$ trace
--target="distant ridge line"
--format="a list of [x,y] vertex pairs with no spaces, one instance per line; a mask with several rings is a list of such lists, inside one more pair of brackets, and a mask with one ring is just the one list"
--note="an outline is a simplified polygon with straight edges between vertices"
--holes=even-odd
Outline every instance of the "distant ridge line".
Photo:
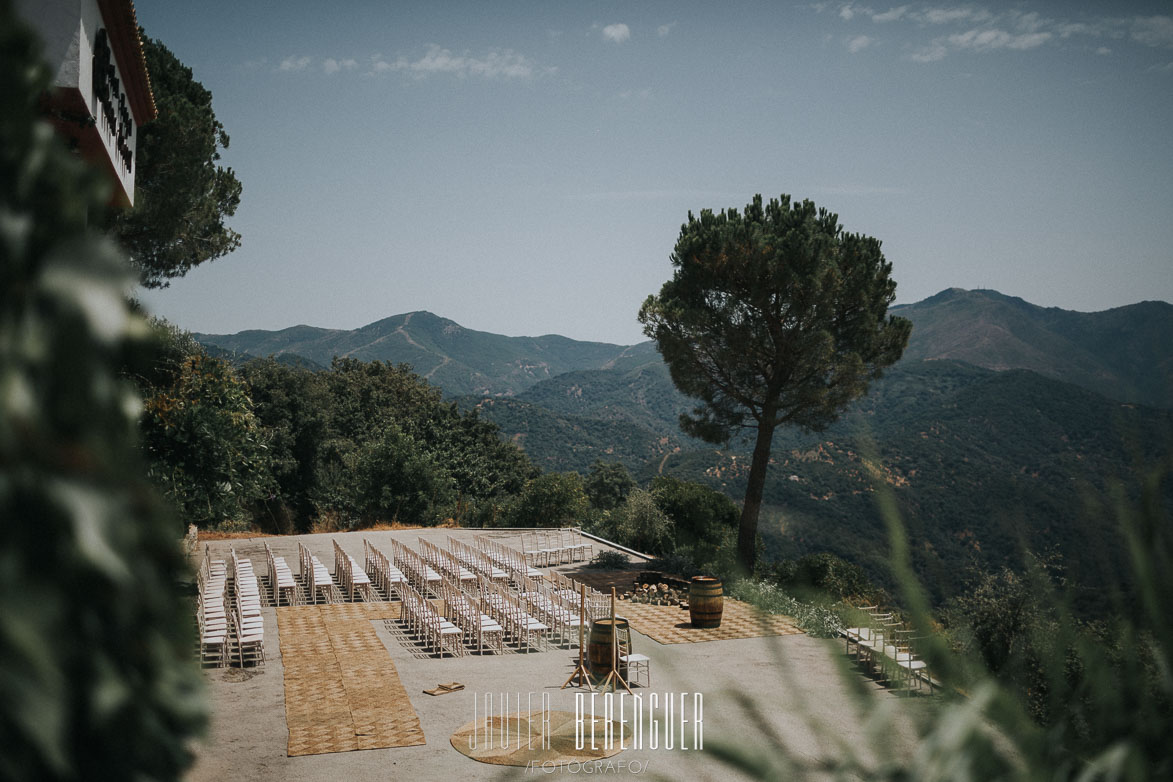
[[[1039,306],[994,290],[949,288],[916,303],[892,306],[890,313],[910,319],[915,326],[903,361],[953,359],[994,370],[1027,369],[1123,401],[1173,409],[1173,304],[1149,301],[1088,313]],[[425,309],[388,317],[351,331],[300,325],[276,331],[250,330],[228,335],[194,334],[200,343],[251,356],[294,354],[317,365],[329,366],[335,356],[410,364],[449,395],[512,396],[563,373],[590,370],[617,371],[661,363],[653,343],[647,341],[630,345],[582,341],[555,334],[532,337],[512,337],[469,329]]]

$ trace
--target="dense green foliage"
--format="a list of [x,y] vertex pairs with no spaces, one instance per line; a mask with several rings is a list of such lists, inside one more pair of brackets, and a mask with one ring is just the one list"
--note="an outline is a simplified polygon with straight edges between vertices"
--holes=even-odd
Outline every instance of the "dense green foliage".
[[248,520],[250,506],[270,494],[270,470],[267,447],[268,435],[254,415],[248,389],[226,362],[197,353],[182,361],[170,381],[149,390],[141,423],[152,479],[179,510],[184,520],[203,528]]
[[627,555],[620,551],[613,549],[604,549],[595,554],[588,565],[591,569],[610,570],[626,569],[630,564],[630,561]]
[[494,422],[514,441],[523,448],[536,465],[545,470],[587,472],[592,464],[598,461],[620,462],[634,469],[651,461],[659,462],[676,448],[671,440],[639,426],[621,421],[563,415],[521,400],[508,398],[477,399],[462,397],[457,402],[463,407],[479,410],[485,418]]
[[0,0],[0,257],[0,569],[0,777],[5,780],[178,779],[190,760],[186,745],[203,720],[197,673],[190,659],[190,614],[175,584],[183,568],[173,524],[145,478],[134,431],[139,398],[117,372],[127,365],[146,371],[148,324],[129,309],[124,294],[134,276],[115,244],[86,232],[88,213],[106,200],[107,186],[85,170],[37,116],[37,101],[50,82],[33,38],[15,18],[8,0]]
[[655,478],[647,489],[638,488],[621,464],[596,462],[586,480],[592,508],[588,524],[591,531],[619,544],[654,557],[652,567],[687,577],[701,572],[731,574],[734,569],[736,533],[738,514],[737,506],[725,495],[701,484],[663,476]]
[[671,476],[657,476],[651,483],[651,492],[660,510],[674,521],[674,551],[679,555],[688,557],[698,570],[714,570],[729,573],[732,564],[729,559],[736,543],[739,509],[728,496],[700,483],[685,481]]
[[636,488],[630,491],[624,502],[605,515],[600,527],[604,537],[645,554],[660,555],[673,551],[675,547],[675,523],[658,505],[652,493],[644,489]]
[[224,225],[224,220],[235,213],[243,189],[232,169],[219,166],[220,150],[229,146],[229,137],[212,110],[212,95],[161,41],[141,36],[158,117],[140,128],[137,143],[134,208],[111,215],[110,226],[140,271],[141,283],[148,287],[165,287],[170,279],[180,277],[199,264],[222,257],[239,247],[241,235]]
[[239,368],[240,375],[248,386],[255,414],[267,431],[269,462],[274,488],[274,496],[263,501],[259,508],[264,528],[286,533],[305,528],[328,491],[322,484],[323,455],[330,429],[331,398],[325,380],[318,374],[267,359],[252,361]]
[[364,526],[379,522],[430,525],[450,518],[465,525],[534,527],[589,526],[624,544],[655,554],[678,553],[698,568],[731,562],[730,543],[737,511],[728,497],[701,485],[661,477],[642,491],[621,462],[594,460],[585,479],[575,472],[539,472],[518,447],[502,437],[497,424],[479,417],[489,402],[463,411],[407,366],[336,358],[329,370],[315,371],[274,358],[249,360],[234,370],[225,360],[211,358],[183,332],[161,325],[168,349],[150,372],[137,377],[150,394],[143,426],[147,433],[153,473],[169,490],[186,521],[207,527],[240,520],[277,532]]
[[[1075,386],[1021,371],[995,372],[957,362],[935,361],[897,364],[837,422],[820,435],[780,428],[764,490],[762,532],[768,560],[794,559],[825,551],[862,566],[872,581],[891,589],[886,532],[874,505],[876,480],[890,486],[916,545],[913,563],[938,603],[962,589],[971,566],[996,571],[1005,565],[1021,572],[1023,547],[1038,551],[1056,549],[1062,556],[1081,611],[1102,613],[1109,608],[1103,587],[1126,572],[1124,542],[1100,521],[1111,501],[1109,487],[1118,479],[1132,497],[1139,491],[1134,469],[1169,457],[1173,418],[1166,412],[1115,403]],[[618,448],[607,455],[603,432],[628,427],[614,442],[658,442],[651,430],[614,420],[570,418],[515,401],[500,400],[480,407],[509,436],[521,435],[519,415],[498,416],[502,408],[525,408],[525,434],[519,440],[535,463],[586,472],[594,458],[622,462],[644,485],[660,474],[703,484],[733,497],[744,494],[749,448],[743,441],[721,450],[689,447],[683,436],[643,452]],[[600,370],[597,392],[610,399],[623,398],[627,370]],[[601,377],[609,376],[616,390],[604,390]]]
[[738,563],[751,574],[755,566],[758,519],[775,428],[784,424],[821,432],[890,365],[899,359],[909,337],[910,322],[885,314],[895,295],[895,285],[877,239],[843,232],[837,216],[806,201],[794,205],[786,194],[764,205],[760,194],[741,212],[703,210],[698,219],[690,213],[671,255],[675,273],[657,295],[649,296],[638,314],[647,335],[655,340],[678,390],[697,401],[695,409],[679,418],[684,432],[712,443],[725,443],[746,431],[754,432],[755,441],[738,532]]
[[604,462],[600,460],[592,464],[584,482],[584,487],[591,505],[598,509],[606,511],[612,510],[621,505],[636,485],[634,480],[624,465],[618,462]]
[[578,526],[588,514],[590,506],[581,477],[575,473],[559,473],[553,472],[540,475],[527,482],[521,492],[507,507],[503,519],[505,526],[520,527],[555,527]]
[[393,523],[403,521],[431,525],[439,522],[455,495],[455,482],[450,474],[422,444],[409,434],[404,434],[394,423],[383,428],[381,436],[368,442],[360,451],[356,460],[354,483],[354,506],[361,520],[367,521],[386,520]]
[[767,574],[767,580],[790,592],[805,595],[814,594],[857,604],[880,605],[891,605],[891,599],[885,592],[874,585],[861,567],[828,552],[804,555],[796,560],[784,560],[774,563]]
[[143,423],[153,475],[175,502],[185,522],[204,527],[239,522],[278,532],[307,531],[318,523],[344,528],[381,522],[431,525],[449,517],[464,523],[496,523],[536,471],[522,452],[501,438],[497,426],[442,400],[439,390],[403,366],[341,358],[328,371],[313,371],[274,359],[254,360],[236,369],[221,359],[212,358],[182,333],[170,329],[168,359],[138,379],[149,395]]
[[1047,713],[1047,684],[1042,666],[1046,648],[1060,632],[1059,606],[1049,599],[1058,585],[1046,565],[1032,556],[1028,572],[1020,573],[1005,567],[996,571],[974,573],[968,588],[952,599],[946,607],[945,616],[951,639],[958,649],[973,656],[993,676],[1023,695],[1028,709],[1035,719],[1046,724],[1056,717]]

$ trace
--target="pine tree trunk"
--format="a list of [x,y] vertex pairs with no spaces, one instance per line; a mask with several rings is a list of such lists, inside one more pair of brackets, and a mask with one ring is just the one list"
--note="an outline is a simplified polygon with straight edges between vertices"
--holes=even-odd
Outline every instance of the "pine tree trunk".
[[[739,528],[737,551],[739,564],[744,570],[746,575],[752,575],[755,569],[757,530],[758,519],[761,506],[765,480],[769,464],[774,426],[760,425],[757,434]],[[772,410],[770,416],[763,419],[769,421],[772,417]]]

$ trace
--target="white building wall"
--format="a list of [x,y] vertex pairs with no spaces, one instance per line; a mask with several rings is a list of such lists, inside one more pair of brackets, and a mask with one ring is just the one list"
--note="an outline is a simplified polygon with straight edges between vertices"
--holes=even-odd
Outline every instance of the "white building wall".
[[78,49],[82,0],[15,0],[16,12],[36,30],[42,39],[46,62],[57,69],[54,75],[54,86],[69,88],[78,86]]
[[[79,87],[91,114],[95,119],[98,130],[123,190],[133,206],[137,129],[128,105],[127,110],[130,120],[128,126],[130,135],[127,142],[132,152],[129,171],[117,149],[117,120],[114,126],[108,125],[104,120],[99,102],[93,91],[93,53],[98,32],[104,25],[96,0],[81,0],[81,23],[79,33]],[[124,77],[115,60],[111,58],[120,85],[125,84]]]
[[[137,154],[137,127],[131,114],[128,144],[132,152],[128,171],[118,150],[117,137],[117,120],[112,127],[104,118],[99,99],[93,91],[93,54],[98,33],[105,25],[96,0],[17,0],[17,10],[40,34],[44,42],[44,53],[51,68],[55,68],[54,88],[77,90],[93,121],[109,160],[109,166],[127,198],[133,206],[134,182]],[[112,58],[119,84],[125,84],[124,77]]]

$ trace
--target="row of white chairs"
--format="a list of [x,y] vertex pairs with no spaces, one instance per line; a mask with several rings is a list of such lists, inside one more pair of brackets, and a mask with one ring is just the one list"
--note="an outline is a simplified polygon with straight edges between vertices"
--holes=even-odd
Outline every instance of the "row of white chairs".
[[476,594],[470,593],[464,584],[445,577],[441,584],[441,588],[445,611],[445,616],[462,630],[464,641],[470,645],[475,644],[478,653],[484,654],[486,645],[504,653],[505,631],[502,625],[490,615],[482,612],[478,586]]
[[534,648],[548,649],[547,635],[549,627],[538,618],[530,614],[527,604],[522,596],[507,586],[489,581],[482,576],[479,580],[479,595],[482,610],[502,625],[514,644],[527,650]]
[[495,565],[488,555],[478,548],[448,536],[448,550],[453,553],[464,566],[485,577],[492,581],[500,583],[509,581],[510,574],[505,570]]
[[224,580],[222,585],[226,587],[227,575],[227,569],[226,562],[220,558],[213,561],[209,544],[205,543],[205,550],[203,560],[197,572],[198,585],[200,593],[204,591],[209,581],[217,576]]
[[[511,642],[527,649],[547,645],[551,630],[561,643],[575,643],[579,626],[584,622],[579,610],[581,599],[576,582],[558,573],[556,582],[544,580],[540,571],[518,569],[522,560],[515,551],[511,558],[506,547],[485,546],[514,567],[519,590],[510,589],[508,581],[509,571],[493,565],[489,554],[449,537],[447,550],[420,538],[420,555],[396,541],[393,545],[397,557],[414,576],[406,579],[421,596],[432,594],[444,599],[444,616],[461,628],[468,643],[483,652],[486,643],[501,649],[507,632]],[[606,609],[605,597],[597,590],[589,589],[588,610],[601,615]]]
[[313,604],[342,602],[342,594],[334,583],[328,570],[316,556],[312,554],[304,544],[299,541],[299,566],[302,584],[307,602]]
[[546,567],[580,561],[585,561],[593,555],[593,544],[582,535],[580,531],[569,528],[539,530],[521,533],[522,551],[528,565]]
[[442,656],[446,651],[458,656],[464,655],[463,631],[433,606],[430,600],[414,588],[410,583],[399,585],[398,593],[402,604],[402,620],[407,626],[410,632],[424,640],[432,646],[433,653]]
[[463,583],[476,580],[477,576],[474,571],[464,566],[457,556],[449,550],[436,545],[420,537],[418,541],[421,555],[430,566],[444,578],[449,578],[459,583]]
[[398,585],[407,583],[407,577],[385,554],[364,538],[365,570],[377,590],[391,599]]
[[576,641],[581,627],[584,631],[589,625],[589,618],[584,618],[580,612],[581,597],[577,594],[570,596],[566,595],[551,582],[544,579],[527,579],[523,585],[521,596],[525,601],[529,611],[549,626],[551,633],[558,636],[560,645]]
[[929,672],[927,662],[916,655],[916,647],[923,638],[916,636],[914,631],[906,627],[894,613],[882,611],[877,605],[860,608],[866,621],[859,626],[847,628],[842,631],[846,653],[852,656],[852,644],[855,648],[854,657],[870,672],[877,672],[886,682],[895,682],[911,691],[914,684],[918,690],[927,681],[931,695],[933,688],[933,681]]
[[346,596],[347,601],[354,602],[356,595],[366,602],[370,602],[376,599],[372,589],[372,582],[367,573],[336,541],[332,539],[335,558],[335,575],[339,588]]
[[[581,583],[566,575],[555,571],[550,571],[547,575],[553,588],[561,597],[565,604],[571,605],[577,610],[581,601],[580,592]],[[610,596],[586,584],[586,612],[588,620],[592,620],[610,615]]]
[[422,595],[437,594],[441,579],[439,573],[427,563],[421,555],[398,540],[392,539],[391,543],[392,551],[392,559],[394,563],[406,577],[409,584]]
[[473,538],[474,544],[477,548],[486,554],[493,564],[509,573],[510,577],[514,584],[521,584],[524,579],[542,577],[542,572],[526,563],[524,552],[514,549],[486,536],[478,535]]
[[249,661],[255,665],[263,665],[265,657],[264,646],[264,624],[261,612],[261,596],[259,582],[253,570],[251,559],[240,558],[233,549],[231,556],[234,592],[233,620],[234,632],[230,638],[233,643],[227,650],[230,657],[235,656],[242,668]]
[[303,601],[298,584],[284,557],[275,555],[266,540],[264,544],[268,563],[270,596],[271,604],[277,606],[286,606],[299,604]]
[[211,559],[210,547],[206,545],[204,560],[198,572],[197,620],[199,632],[199,644],[198,653],[201,664],[212,664],[218,667],[223,666],[227,660],[227,651],[229,638],[228,615],[225,608],[225,598],[227,590],[227,564],[223,559]]
[[[297,604],[308,597],[310,602],[382,599],[379,592],[401,602],[403,619],[426,639],[437,653],[463,653],[465,643],[483,654],[486,648],[503,651],[506,640],[522,649],[548,648],[552,636],[561,644],[575,644],[579,628],[606,612],[606,597],[588,587],[587,616],[581,615],[580,583],[555,571],[548,576],[524,565],[522,553],[482,537],[475,548],[449,537],[447,550],[420,538],[421,554],[392,539],[392,557],[387,557],[365,538],[363,568],[334,540],[335,578],[300,541],[299,556],[304,592],[283,559],[265,544],[273,604]],[[263,622],[260,614],[261,594],[251,561],[231,551],[231,572],[221,560],[213,560],[207,547],[200,571],[200,610],[201,660],[221,665],[228,661],[264,663]],[[443,610],[437,611],[427,596],[443,598]],[[231,611],[225,613],[226,595],[232,594]],[[460,630],[458,635],[444,621]]]

